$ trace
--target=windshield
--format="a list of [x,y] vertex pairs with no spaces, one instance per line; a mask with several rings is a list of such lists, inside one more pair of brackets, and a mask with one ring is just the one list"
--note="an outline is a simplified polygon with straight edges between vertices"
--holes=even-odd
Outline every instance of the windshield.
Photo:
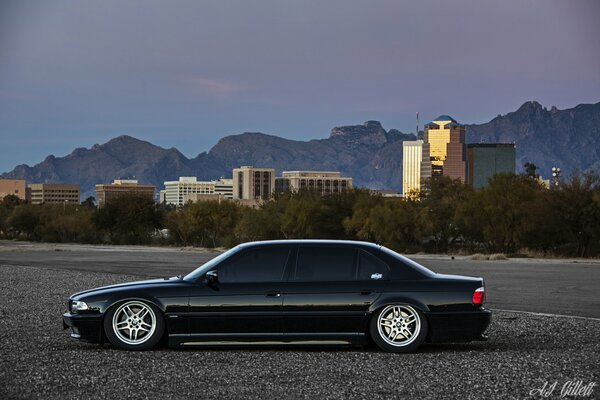
[[212,269],[223,260],[229,257],[238,251],[239,251],[240,246],[237,246],[227,251],[208,261],[184,277],[183,279],[187,281],[195,281],[204,274]]

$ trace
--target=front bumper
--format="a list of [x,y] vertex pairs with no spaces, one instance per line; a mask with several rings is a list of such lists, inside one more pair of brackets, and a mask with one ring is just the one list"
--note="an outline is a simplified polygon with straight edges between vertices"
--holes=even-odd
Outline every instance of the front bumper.
[[467,312],[432,312],[426,314],[430,325],[429,336],[428,338],[430,342],[466,342],[480,340],[488,340],[484,334],[491,321],[492,314],[490,310],[484,309],[480,310]]
[[102,343],[102,315],[94,314],[81,314],[65,313],[63,316],[63,329],[70,328],[70,334],[71,338],[94,343]]

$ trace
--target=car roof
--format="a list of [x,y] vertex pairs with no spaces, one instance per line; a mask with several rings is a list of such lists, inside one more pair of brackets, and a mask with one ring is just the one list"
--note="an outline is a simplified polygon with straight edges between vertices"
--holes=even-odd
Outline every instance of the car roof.
[[362,241],[342,240],[320,239],[289,239],[285,240],[277,240],[257,241],[244,243],[239,245],[241,247],[247,247],[265,245],[272,245],[276,244],[285,245],[312,244],[324,244],[341,245],[364,246],[375,248],[382,248],[382,246],[374,243]]

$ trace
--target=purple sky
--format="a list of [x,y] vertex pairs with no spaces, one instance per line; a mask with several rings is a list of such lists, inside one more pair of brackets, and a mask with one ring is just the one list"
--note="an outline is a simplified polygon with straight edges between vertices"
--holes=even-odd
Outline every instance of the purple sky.
[[132,1],[126,0],[79,1],[44,1],[0,0],[0,171],[7,171],[21,163],[35,164],[49,154],[64,156],[77,147],[88,147],[125,133],[165,147],[175,146],[189,157],[209,149],[221,136],[256,130],[300,140],[327,137],[332,126],[356,124],[371,119],[380,120],[386,129],[395,128],[414,133],[414,112],[419,111],[423,123],[440,114],[449,114],[461,122],[480,123],[516,109],[526,100],[537,100],[547,107],[569,108],[580,103],[600,102],[600,1],[505,0],[501,1],[345,1],[257,1]]

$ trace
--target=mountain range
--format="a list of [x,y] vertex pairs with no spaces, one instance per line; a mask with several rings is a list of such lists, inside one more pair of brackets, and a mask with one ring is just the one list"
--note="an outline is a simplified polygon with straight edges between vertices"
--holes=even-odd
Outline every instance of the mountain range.
[[[355,186],[402,190],[402,141],[416,139],[414,134],[401,132],[395,129],[385,130],[379,121],[368,121],[361,125],[334,127],[328,138],[306,141],[297,141],[257,132],[249,132],[224,137],[210,150],[190,159],[174,148],[166,149],[130,136],[119,136],[101,145],[95,145],[90,148],[78,148],[65,157],[48,156],[45,160],[33,167],[23,164],[0,176],[9,179],[25,179],[29,183],[46,182],[80,183],[83,198],[94,195],[94,184],[111,182],[117,178],[136,178],[142,183],[150,183],[161,189],[165,180],[177,180],[179,176],[195,176],[203,180],[230,177],[232,169],[241,165],[275,168],[278,174],[284,170],[317,170],[340,171],[346,176],[352,176]],[[487,123],[467,125],[467,141],[471,143],[515,143],[517,150],[517,168],[521,170],[524,163],[531,162],[537,165],[541,174],[548,177],[551,166],[560,166],[566,175],[575,170],[600,169],[600,104],[582,104],[570,109],[560,110],[552,106],[550,110],[531,100],[523,104],[518,110],[496,117]]]

